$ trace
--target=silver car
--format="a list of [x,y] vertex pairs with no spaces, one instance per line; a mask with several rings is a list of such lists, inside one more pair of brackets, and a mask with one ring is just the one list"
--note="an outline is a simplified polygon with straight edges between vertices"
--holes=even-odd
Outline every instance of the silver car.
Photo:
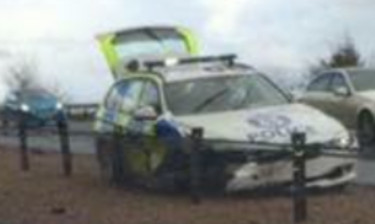
[[320,74],[314,79],[308,85],[305,93],[300,100],[305,103],[311,105],[336,118],[344,124],[348,129],[355,130],[358,136],[359,142],[361,146],[367,146],[374,142],[375,136],[375,69],[355,68],[348,68],[344,69],[334,69],[326,71]]

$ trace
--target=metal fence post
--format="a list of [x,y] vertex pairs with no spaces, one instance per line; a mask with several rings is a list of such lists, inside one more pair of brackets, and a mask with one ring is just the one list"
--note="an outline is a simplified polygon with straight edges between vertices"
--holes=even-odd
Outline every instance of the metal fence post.
[[200,158],[200,154],[201,146],[203,135],[203,129],[201,128],[194,128],[193,130],[192,128],[191,136],[192,144],[190,144],[191,149],[190,164],[190,190],[191,196],[193,203],[198,204],[200,203],[200,186],[201,188],[200,183],[201,179],[200,174],[201,169]]
[[294,223],[301,223],[307,219],[307,204],[306,200],[305,181],[306,181],[305,174],[305,149],[306,137],[305,133],[293,133],[291,137],[292,142],[293,146],[293,201],[293,217]]
[[24,114],[20,114],[19,119],[19,124],[18,122],[19,128],[19,135],[21,154],[21,168],[23,171],[27,171],[30,169],[29,162],[28,150],[27,137],[27,130],[26,119]]
[[60,138],[60,145],[62,157],[62,162],[64,175],[68,177],[69,176],[71,176],[72,170],[72,156],[70,148],[69,134],[68,127],[68,123],[65,121],[61,122],[57,122],[59,123],[57,124]]
[[123,153],[124,147],[123,149],[123,144],[122,144],[124,140],[121,138],[126,135],[124,135],[123,128],[119,126],[115,126],[117,127],[114,127],[113,136],[113,146],[111,155],[112,159],[112,173],[111,182],[116,184],[120,183],[123,177],[124,173],[123,158],[124,158]]

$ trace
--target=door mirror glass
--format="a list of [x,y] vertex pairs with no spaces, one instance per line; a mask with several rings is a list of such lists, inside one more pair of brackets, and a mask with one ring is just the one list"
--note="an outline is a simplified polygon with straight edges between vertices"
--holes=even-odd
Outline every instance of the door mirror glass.
[[158,115],[154,107],[150,106],[143,106],[136,110],[134,114],[134,118],[137,120],[154,120],[156,119]]
[[349,89],[345,87],[341,86],[339,87],[337,87],[333,89],[334,94],[338,96],[346,97],[350,95]]

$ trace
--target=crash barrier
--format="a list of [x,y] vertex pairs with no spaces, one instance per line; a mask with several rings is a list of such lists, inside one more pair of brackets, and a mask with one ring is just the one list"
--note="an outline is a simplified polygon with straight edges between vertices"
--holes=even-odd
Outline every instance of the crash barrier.
[[[193,128],[189,137],[182,139],[175,138],[176,136],[162,140],[155,140],[155,137],[148,137],[138,134],[124,134],[124,130],[120,127],[115,129],[112,137],[104,135],[104,137],[108,139],[98,143],[98,149],[102,148],[103,144],[106,145],[102,151],[98,150],[98,158],[105,158],[105,151],[111,155],[107,156],[111,161],[112,176],[109,178],[116,183],[126,183],[131,184],[127,180],[135,181],[131,176],[129,179],[124,179],[129,168],[125,161],[129,152],[133,160],[142,158],[142,155],[134,156],[134,152],[133,145],[137,146],[136,151],[139,152],[143,151],[145,156],[149,163],[145,167],[146,170],[137,170],[138,175],[142,176],[142,180],[137,179],[138,183],[148,186],[157,187],[153,175],[164,168],[161,164],[156,170],[151,161],[155,158],[151,151],[152,150],[158,151],[160,145],[167,147],[179,147],[190,155],[183,160],[188,161],[188,182],[187,184],[192,202],[196,204],[200,203],[204,194],[203,189],[212,178],[202,175],[207,173],[204,167],[208,161],[204,159],[203,155],[207,155],[208,151],[206,146],[215,143],[243,144],[245,142],[240,142],[220,140],[208,140],[204,139],[204,130],[201,128]],[[328,156],[350,158],[357,156],[358,148],[347,149],[321,144],[306,144],[306,137],[305,133],[293,133],[291,136],[291,144],[272,144],[264,142],[254,142],[246,143],[246,150],[249,156],[245,161],[271,160],[276,161],[280,156],[284,159],[288,158],[292,159],[293,169],[292,177],[293,175],[292,183],[293,217],[294,223],[299,223],[307,220],[307,195],[306,184],[307,180],[306,175],[306,164],[307,158],[313,154],[326,155]],[[170,165],[167,158],[164,158],[167,164],[177,170],[181,169],[181,158],[173,157],[177,166]],[[267,152],[268,155],[250,157],[260,152]],[[169,183],[164,177],[157,177]],[[136,170],[142,167],[132,167]],[[159,152],[159,156],[164,154]],[[213,178],[219,178],[217,175]],[[143,180],[148,177],[147,181]],[[109,162],[107,160],[102,163]],[[146,172],[150,170],[153,172]]]
[[305,149],[304,150],[306,139],[306,135],[303,133],[293,133],[291,137],[291,141],[293,145],[293,204],[293,219],[295,223],[299,223],[305,221],[307,218],[307,205],[305,189],[306,177],[306,169],[305,171],[306,166]]
[[[307,192],[306,185],[307,180],[306,175],[306,162],[309,154],[316,154],[336,157],[349,158],[357,157],[358,148],[341,148],[330,145],[318,144],[306,144],[306,134],[304,133],[296,132],[291,134],[291,144],[272,144],[264,142],[248,143],[247,151],[251,152],[264,151],[274,152],[278,154],[283,150],[288,153],[293,162],[293,175],[292,188],[293,212],[292,210],[293,218],[293,223],[301,223],[307,220],[308,214]],[[191,137],[192,142],[191,146],[190,175],[191,179],[190,191],[193,202],[199,203],[202,195],[200,191],[200,186],[203,180],[201,176],[201,171],[200,154],[204,148],[202,145],[204,134],[202,128],[196,128],[192,130]]]
[[69,118],[78,119],[88,119],[93,118],[99,106],[100,105],[95,103],[92,103],[88,104],[66,104],[65,107],[65,111],[67,115]]
[[[291,144],[292,151],[290,152],[293,159],[293,186],[292,190],[293,204],[293,219],[294,223],[300,223],[307,220],[307,204],[305,184],[306,180],[305,173],[305,164],[306,160],[305,147],[306,137],[305,133],[297,133],[292,133],[291,138],[292,146]],[[191,138],[193,142],[191,150],[190,174],[191,180],[191,185],[190,190],[192,201],[195,203],[199,203],[201,199],[200,184],[202,180],[200,176],[200,160],[199,155],[202,149],[203,129],[199,128],[192,129]],[[256,149],[255,147],[254,150],[259,150],[259,144]],[[265,144],[265,146],[270,146],[270,144]],[[276,150],[274,149],[268,149],[269,150]],[[286,146],[284,144],[283,148]]]
[[[60,145],[62,160],[62,164],[63,172],[65,176],[70,176],[72,172],[72,154],[70,148],[69,131],[68,126],[68,122],[64,120],[65,121],[57,121],[55,124],[55,128],[59,136],[60,140]],[[38,128],[32,128],[27,125],[27,118],[21,115],[19,118],[18,127],[18,134],[20,145],[20,159],[21,169],[24,171],[28,171],[30,168],[29,156],[28,137],[28,133]]]
[[[283,154],[284,158],[291,158],[293,162],[293,178],[292,187],[293,211],[292,211],[294,223],[300,223],[307,219],[308,215],[307,211],[306,170],[306,159],[308,154],[313,153],[337,157],[347,157],[351,158],[356,157],[358,149],[354,148],[345,150],[341,148],[335,148],[331,145],[317,144],[306,144],[306,137],[304,133],[293,133],[291,136],[291,144],[278,144],[263,142],[246,142],[246,149],[249,153],[268,152],[267,158],[263,157],[261,159],[273,159],[273,153],[277,154],[277,157]],[[151,145],[153,150],[158,143],[154,137],[145,137],[140,135],[127,133],[120,127],[114,127],[114,131],[99,135],[97,133],[80,131],[79,134],[96,136],[98,146],[105,145],[109,152],[109,162],[111,171],[110,181],[117,183],[122,182],[126,166],[123,159],[127,150],[132,150],[129,146],[133,143]],[[223,140],[206,140],[204,137],[204,130],[201,128],[193,128],[190,135],[186,138],[182,139],[183,144],[181,146],[185,152],[189,152],[190,156],[186,160],[188,164],[188,188],[192,202],[198,204],[201,202],[203,195],[202,186],[208,181],[206,177],[202,176],[202,171],[204,163],[202,156],[206,151],[206,144],[219,143],[243,144],[244,142],[229,141]],[[69,136],[77,134],[74,130],[69,130],[67,123],[58,123],[53,130],[60,136],[60,144],[62,159],[62,165],[65,176],[70,176],[73,170],[72,155],[70,149]],[[27,171],[30,167],[28,153],[29,149],[27,143],[28,133],[35,130],[26,126],[23,119],[19,124],[19,130],[21,169]],[[132,167],[139,170],[142,177],[149,178],[149,182],[140,181],[139,183],[151,186],[154,180],[148,171],[153,169],[154,164],[148,163],[146,167]],[[145,154],[150,161],[152,156],[146,146]],[[254,157],[248,157],[245,159],[257,161],[260,158],[256,156]],[[103,151],[97,150],[98,159],[102,158]],[[142,160],[142,156],[135,154],[133,158]],[[171,144],[175,146],[174,139],[169,139]],[[50,133],[52,129],[46,129]],[[103,162],[108,164],[108,160]],[[100,135],[103,138],[97,138]]]

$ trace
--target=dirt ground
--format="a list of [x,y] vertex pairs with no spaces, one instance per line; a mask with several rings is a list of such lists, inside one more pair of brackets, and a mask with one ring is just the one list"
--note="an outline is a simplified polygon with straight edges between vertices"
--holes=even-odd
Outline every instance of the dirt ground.
[[[74,175],[68,179],[62,175],[60,159],[58,154],[35,152],[31,155],[31,170],[23,173],[20,169],[18,150],[0,147],[0,224],[120,224],[124,223],[129,224],[225,224],[229,223],[248,224],[283,224],[292,223],[291,215],[292,207],[291,200],[286,196],[267,197],[259,196],[213,196],[205,197],[200,205],[194,205],[187,195],[170,195],[147,192],[143,190],[132,190],[110,186],[99,178],[94,156],[74,156]],[[309,224],[330,224],[335,223],[346,224],[375,223],[375,213],[372,209],[375,205],[375,189],[355,186],[351,186],[343,192],[332,192],[311,196],[308,200],[308,206]]]

